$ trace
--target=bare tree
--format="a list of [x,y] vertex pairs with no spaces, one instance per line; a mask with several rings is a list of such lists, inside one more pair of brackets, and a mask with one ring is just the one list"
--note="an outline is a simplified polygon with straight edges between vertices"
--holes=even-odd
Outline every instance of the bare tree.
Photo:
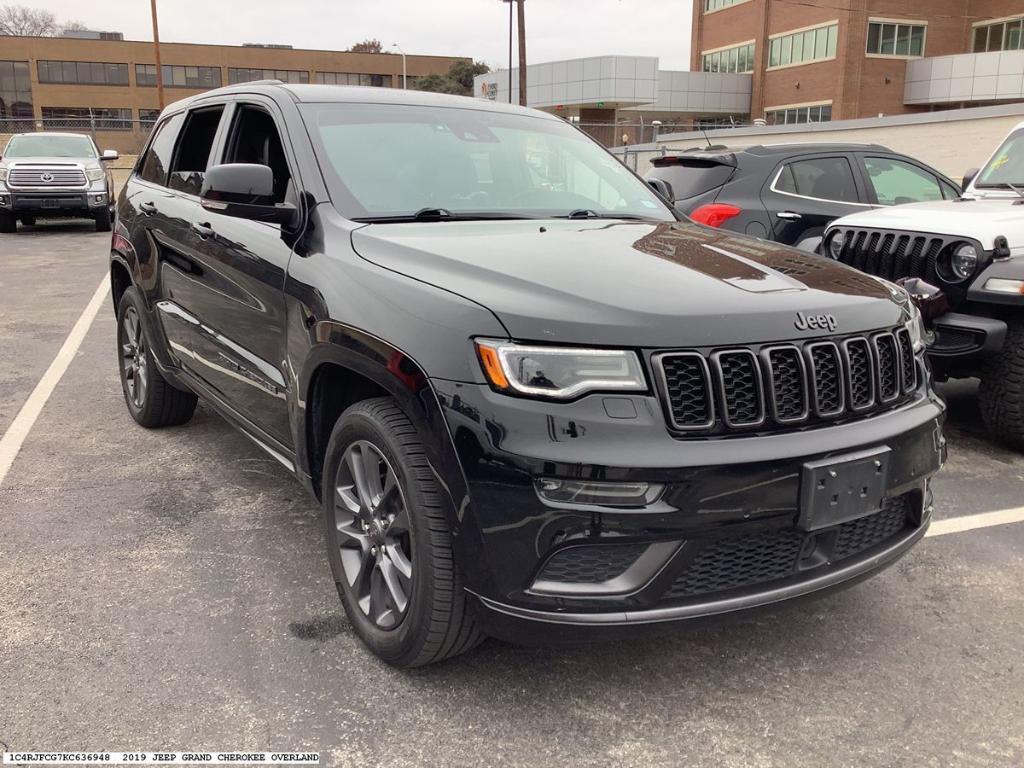
[[378,39],[368,39],[352,45],[348,52],[363,53],[383,53],[382,42]]
[[59,31],[60,33],[72,31],[81,31],[89,29],[83,22],[76,20],[72,20],[59,24]]
[[59,30],[54,14],[46,10],[14,5],[0,6],[0,36],[54,36]]

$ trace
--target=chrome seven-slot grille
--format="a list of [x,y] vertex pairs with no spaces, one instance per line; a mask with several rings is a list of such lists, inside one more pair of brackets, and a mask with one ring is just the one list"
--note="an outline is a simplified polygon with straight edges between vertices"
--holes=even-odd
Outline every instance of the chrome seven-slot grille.
[[708,353],[691,351],[661,353],[654,358],[670,425],[677,431],[717,434],[760,429],[775,430],[845,417],[864,416],[899,404],[911,398],[918,387],[918,368],[908,330],[901,329],[839,339],[812,340],[801,344],[769,344],[756,348],[724,349]]
[[13,187],[36,187],[40,188],[59,187],[78,187],[86,185],[86,177],[84,171],[80,168],[72,166],[15,166],[9,171],[8,184]]
[[843,244],[836,260],[864,272],[890,280],[896,280],[909,277],[917,277],[930,281],[936,280],[936,265],[939,255],[955,240],[938,236],[895,231],[850,229],[837,233]]

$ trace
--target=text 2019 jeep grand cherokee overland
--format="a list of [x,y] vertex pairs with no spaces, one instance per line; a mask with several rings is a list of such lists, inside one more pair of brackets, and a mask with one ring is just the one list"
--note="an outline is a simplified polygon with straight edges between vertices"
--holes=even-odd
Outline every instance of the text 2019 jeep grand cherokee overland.
[[152,427],[186,422],[200,395],[301,480],[322,502],[330,565],[349,620],[370,649],[393,664],[412,667],[461,653],[486,634],[542,642],[599,635],[765,606],[850,584],[893,562],[923,536],[930,516],[929,479],[942,463],[942,406],[921,355],[920,320],[902,289],[813,256],[682,221],[644,183],[596,144],[558,117],[483,101],[391,90],[251,83],[206,93],[167,108],[119,201],[111,264],[126,405],[138,423]]

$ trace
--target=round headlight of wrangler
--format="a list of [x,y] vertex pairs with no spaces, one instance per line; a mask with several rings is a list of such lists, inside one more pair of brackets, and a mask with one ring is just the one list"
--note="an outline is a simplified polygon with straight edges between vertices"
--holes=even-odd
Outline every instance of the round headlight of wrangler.
[[830,238],[827,245],[827,255],[834,260],[839,260],[843,249],[844,237],[842,232],[835,232]]
[[978,265],[979,259],[977,249],[972,244],[963,244],[956,247],[952,255],[950,264],[953,274],[960,280],[965,280],[974,274]]

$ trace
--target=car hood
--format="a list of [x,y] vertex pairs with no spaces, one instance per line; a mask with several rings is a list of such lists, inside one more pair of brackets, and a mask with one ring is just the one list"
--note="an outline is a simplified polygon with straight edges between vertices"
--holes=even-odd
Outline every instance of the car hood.
[[97,158],[81,158],[54,156],[34,156],[32,157],[13,157],[4,159],[3,164],[8,166],[15,165],[38,165],[42,164],[51,165],[78,165],[94,167],[101,163]]
[[829,228],[856,227],[897,230],[916,233],[963,237],[979,241],[986,250],[991,250],[997,237],[1005,236],[1015,254],[1024,252],[1024,206],[1014,204],[1020,198],[1005,196],[995,198],[979,198],[960,201],[943,201],[915,203],[875,209],[845,216],[833,222]]
[[371,224],[352,232],[353,247],[365,260],[456,293],[491,309],[513,337],[522,340],[643,347],[707,346],[782,340],[824,335],[821,331],[797,329],[797,313],[833,315],[837,334],[865,331],[898,324],[904,312],[883,282],[831,261],[779,245],[684,222],[666,223],[556,220]]

